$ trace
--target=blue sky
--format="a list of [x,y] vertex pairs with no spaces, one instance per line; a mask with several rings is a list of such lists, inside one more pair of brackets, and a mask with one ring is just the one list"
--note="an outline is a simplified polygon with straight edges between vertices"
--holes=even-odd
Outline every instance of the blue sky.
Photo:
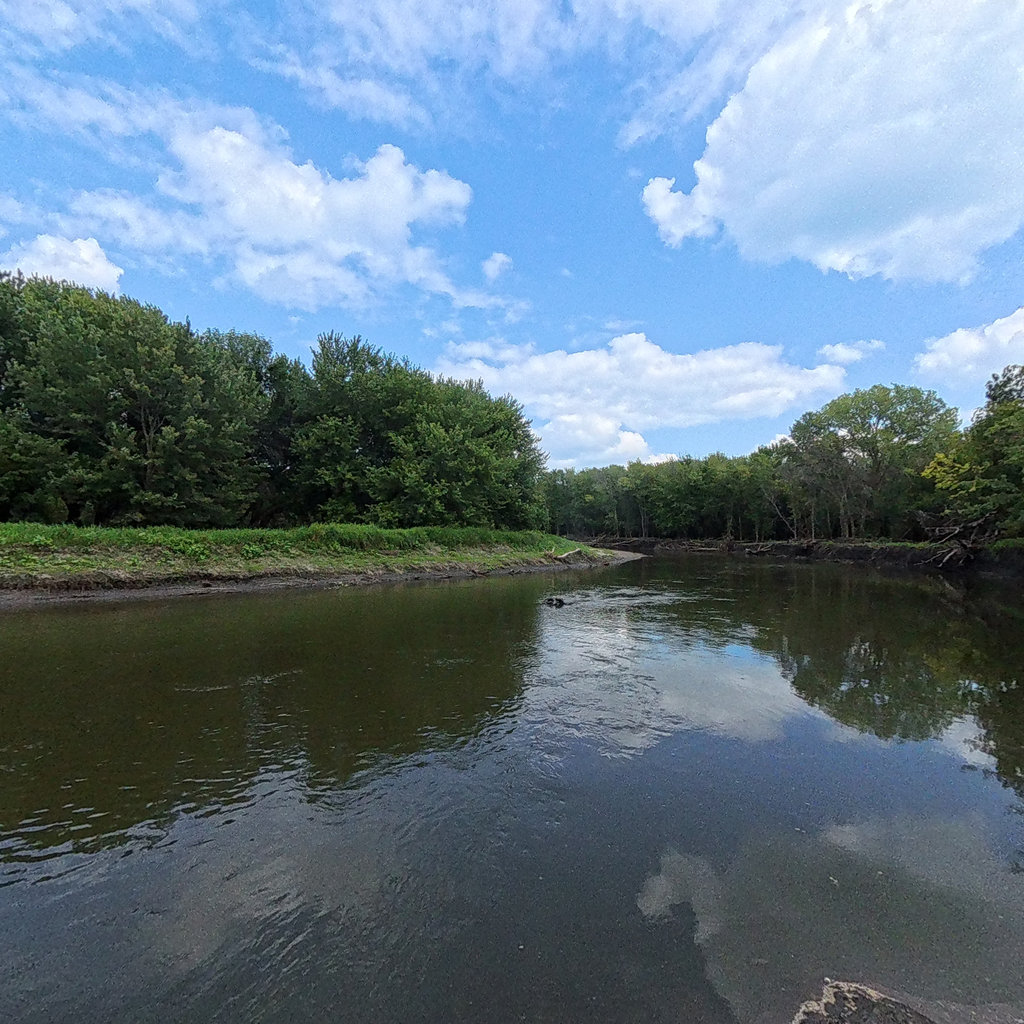
[[240,4],[229,0],[0,0],[0,264],[132,295],[194,325],[260,332],[280,351],[305,358],[321,330],[357,334],[434,372],[476,379],[523,402],[553,466],[585,466],[717,451],[740,455],[783,434],[798,416],[853,388],[897,381],[932,388],[967,415],[982,402],[987,376],[1024,355],[1024,1],[804,0],[316,0]]

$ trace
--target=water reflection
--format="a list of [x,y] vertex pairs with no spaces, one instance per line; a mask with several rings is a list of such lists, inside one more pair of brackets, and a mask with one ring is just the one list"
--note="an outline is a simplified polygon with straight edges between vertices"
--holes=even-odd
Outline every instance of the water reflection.
[[536,662],[528,670],[523,716],[553,733],[562,730],[565,744],[586,740],[608,756],[636,756],[678,731],[703,731],[751,742],[779,739],[788,719],[808,714],[808,708],[780,673],[776,660],[737,640],[750,628],[714,613],[714,629],[690,620],[691,608],[704,607],[689,594],[643,587],[578,590],[571,605],[556,616],[549,616]]
[[639,910],[652,921],[666,918],[678,904],[692,907],[697,917],[696,940],[705,952],[709,975],[739,1022],[784,1021],[820,978],[807,969],[823,968],[826,975],[871,980],[872,984],[910,993],[919,1001],[979,1006],[1021,1001],[1020,951],[1024,928],[1024,877],[1007,875],[979,835],[978,823],[937,819],[874,819],[854,824],[834,826],[819,835],[751,838],[723,870],[700,858],[668,848],[636,898]]
[[466,741],[519,693],[522,654],[534,646],[535,610],[532,594],[519,596],[500,585],[489,589],[421,588],[388,592],[320,592],[250,600],[224,599],[38,611],[4,617],[0,674],[1,859],[14,860],[160,838],[177,815],[199,811],[208,813],[257,799],[259,774],[269,769],[300,772],[310,793],[329,792],[379,762]]
[[[827,566],[775,566],[690,558],[628,566],[606,574],[459,582],[448,585],[49,609],[0,618],[0,887],[0,1018],[23,1020],[425,1020],[683,1020],[716,1024],[785,1022],[829,973],[962,1003],[1010,1001],[1024,946],[1024,812],[1024,737],[1021,613],[995,597]],[[542,603],[553,587],[567,602],[558,609]]]
[[1024,610],[1013,592],[977,584],[972,592],[932,578],[895,579],[849,572],[837,566],[728,566],[696,559],[685,562],[653,562],[645,566],[647,586],[658,587],[670,578],[687,598],[663,609],[681,631],[720,651],[738,642],[773,659],[797,696],[843,725],[887,739],[922,740],[963,733],[965,719],[976,719],[982,733],[971,730],[962,754],[969,761],[980,752],[993,758],[999,778],[1024,796],[1024,681],[1021,677],[1024,629]]

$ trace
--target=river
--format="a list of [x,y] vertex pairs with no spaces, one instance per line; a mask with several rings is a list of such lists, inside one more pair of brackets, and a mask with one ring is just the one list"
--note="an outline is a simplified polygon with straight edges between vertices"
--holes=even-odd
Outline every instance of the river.
[[784,1024],[827,976],[880,984],[927,1000],[1024,1005],[1024,603],[1017,592],[823,565],[764,564],[697,556],[635,562],[608,570],[397,586],[46,606],[0,613],[0,1021],[654,1022]]

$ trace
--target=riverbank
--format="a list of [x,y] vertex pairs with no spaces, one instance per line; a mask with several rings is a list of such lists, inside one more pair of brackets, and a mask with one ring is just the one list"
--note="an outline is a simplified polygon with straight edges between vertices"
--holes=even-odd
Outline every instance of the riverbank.
[[600,566],[640,556],[634,553],[603,551],[540,532],[431,527],[391,530],[365,526],[329,524],[282,530],[189,530],[170,528],[114,529],[0,523],[0,607],[19,606],[43,601],[122,598],[130,595],[163,596],[270,589],[299,586],[337,587],[429,579],[441,579]]
[[834,562],[848,564],[865,564],[882,569],[950,573],[969,573],[1011,579],[1024,579],[1024,545],[1016,541],[1003,541],[981,550],[971,550],[957,544],[857,541],[768,541],[764,542],[698,541],[646,538],[602,542],[612,549],[651,555],[681,553],[718,553],[741,557]]

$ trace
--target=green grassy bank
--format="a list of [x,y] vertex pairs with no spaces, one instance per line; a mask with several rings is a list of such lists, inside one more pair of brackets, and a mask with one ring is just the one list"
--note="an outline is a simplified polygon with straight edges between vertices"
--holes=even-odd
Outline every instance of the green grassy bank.
[[189,530],[169,527],[109,528],[12,523],[0,524],[0,590],[78,590],[144,587],[194,581],[239,581],[278,577],[321,580],[337,577],[370,577],[491,571],[529,566],[565,564],[560,557],[576,549],[573,564],[601,561],[599,553],[570,541],[540,532],[512,532],[476,528],[424,527],[397,529],[330,523],[290,529]]

